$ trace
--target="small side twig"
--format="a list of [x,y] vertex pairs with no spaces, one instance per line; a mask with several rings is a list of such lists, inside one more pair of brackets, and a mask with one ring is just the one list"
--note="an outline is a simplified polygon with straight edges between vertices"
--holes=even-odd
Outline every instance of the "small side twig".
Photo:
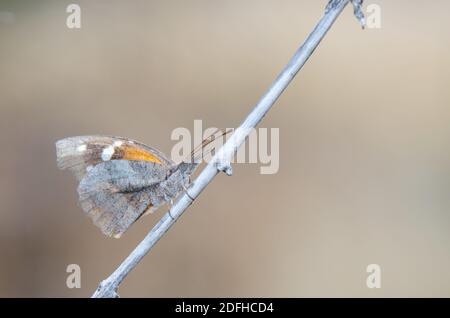
[[364,19],[361,9],[362,0],[329,0],[325,13],[303,44],[297,51],[270,87],[247,117],[204,169],[197,178],[139,244],[114,272],[106,279],[102,281],[93,295],[92,298],[105,297],[118,297],[117,288],[127,275],[151,249],[156,243],[181,216],[184,212],[208,185],[221,170],[230,176],[232,172],[230,161],[234,154],[250,133],[251,129],[255,128],[286,88],[314,51],[341,12],[350,1],[353,5],[355,14],[364,27]]

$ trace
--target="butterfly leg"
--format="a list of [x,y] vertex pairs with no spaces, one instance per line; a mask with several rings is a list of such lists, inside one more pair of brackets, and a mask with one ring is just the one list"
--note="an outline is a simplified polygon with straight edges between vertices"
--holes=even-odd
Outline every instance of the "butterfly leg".
[[170,206],[168,210],[168,213],[171,219],[174,220],[175,220],[175,219],[172,214],[173,201],[171,198],[170,202]]
[[184,190],[184,191],[191,201],[194,201],[194,198],[189,194],[188,189],[185,185],[182,185],[182,186]]

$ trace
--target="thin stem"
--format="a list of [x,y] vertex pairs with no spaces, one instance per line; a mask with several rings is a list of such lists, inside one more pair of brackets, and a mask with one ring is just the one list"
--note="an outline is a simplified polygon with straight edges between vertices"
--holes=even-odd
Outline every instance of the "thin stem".
[[116,290],[126,276],[152,248],[156,243],[169,229],[207,186],[221,170],[231,175],[230,160],[249,134],[252,128],[256,127],[286,88],[314,51],[341,12],[350,1],[354,3],[361,0],[330,0],[326,8],[325,13],[303,44],[296,52],[286,66],[275,80],[250,113],[224,145],[202,171],[198,177],[183,194],[124,261],[108,278],[102,281],[92,297],[118,297]]

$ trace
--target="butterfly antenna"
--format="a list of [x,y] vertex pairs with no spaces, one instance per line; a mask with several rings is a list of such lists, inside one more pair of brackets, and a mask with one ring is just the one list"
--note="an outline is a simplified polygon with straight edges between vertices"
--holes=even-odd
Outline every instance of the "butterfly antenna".
[[[203,154],[202,150],[203,151],[207,145],[208,145],[217,139],[225,136],[233,131],[233,129],[223,131],[223,130],[218,129],[218,132],[222,133],[218,136],[216,136],[217,131],[212,134],[209,137],[205,138],[199,146],[195,147],[191,153],[191,158],[192,162],[197,162],[195,161],[200,158]],[[201,155],[199,157],[195,157],[195,156],[199,150],[201,152],[197,154]],[[212,148],[211,150],[208,151],[212,151]]]
[[191,151],[191,158],[193,158],[194,154],[200,149],[202,149],[209,143],[216,138],[214,136],[218,131],[222,131],[218,129],[218,130],[213,133],[209,136],[203,140],[202,141],[202,142]]

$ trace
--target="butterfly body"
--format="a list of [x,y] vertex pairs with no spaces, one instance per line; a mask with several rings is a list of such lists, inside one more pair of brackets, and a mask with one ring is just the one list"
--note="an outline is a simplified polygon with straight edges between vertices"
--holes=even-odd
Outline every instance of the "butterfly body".
[[141,143],[121,137],[89,136],[64,138],[56,143],[58,164],[61,169],[70,169],[80,181],[78,188],[79,200],[82,208],[92,219],[95,225],[99,227],[104,234],[118,238],[127,230],[129,226],[145,213],[153,211],[162,205],[173,200],[189,184],[190,176],[195,170],[198,164],[186,162],[175,164],[160,152]]

